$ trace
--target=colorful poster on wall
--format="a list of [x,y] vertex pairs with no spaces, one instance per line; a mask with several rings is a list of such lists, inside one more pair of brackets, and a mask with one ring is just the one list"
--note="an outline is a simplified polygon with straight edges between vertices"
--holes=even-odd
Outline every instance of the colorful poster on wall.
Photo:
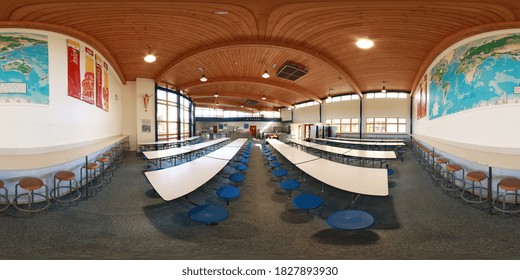
[[80,62],[80,44],[72,40],[68,39],[67,42],[68,64],[68,96],[75,97],[73,98],[81,99],[81,85]]
[[95,67],[94,62],[94,52],[89,48],[85,46],[85,68],[84,78],[82,82],[82,100],[90,104],[94,104],[94,90],[95,86],[94,71]]
[[467,110],[503,104],[520,103],[520,96],[514,94],[514,88],[520,81],[520,34],[504,34],[490,36],[474,40],[450,51],[445,55],[433,67],[430,74],[431,78],[429,89],[429,117],[432,119]]
[[427,104],[426,100],[427,96],[426,92],[427,90],[427,75],[424,75],[424,76],[418,87],[418,91],[416,95],[417,97],[417,119],[420,119],[426,116],[426,108]]
[[49,83],[48,72],[49,68],[48,53],[48,36],[28,33],[0,33],[0,104],[5,105],[19,104],[24,105],[49,105]]
[[96,70],[95,81],[96,79],[95,88],[96,102],[96,106],[100,108],[103,108],[103,83],[102,64],[103,62],[101,58],[98,54],[95,54],[95,64]]
[[109,71],[108,65],[105,61],[104,63],[103,72],[103,104],[102,108],[106,111],[108,112],[109,110],[109,88],[108,69]]

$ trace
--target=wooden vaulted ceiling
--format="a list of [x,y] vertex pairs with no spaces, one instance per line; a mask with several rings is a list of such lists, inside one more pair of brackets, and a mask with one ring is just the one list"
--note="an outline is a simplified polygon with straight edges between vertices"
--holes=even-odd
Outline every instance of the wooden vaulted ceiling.
[[[277,108],[309,100],[319,100],[331,95],[379,90],[385,80],[388,90],[413,91],[422,75],[432,60],[447,47],[459,40],[478,33],[507,28],[520,28],[520,0],[461,0],[457,1],[411,0],[396,1],[380,0],[261,0],[201,0],[179,1],[92,0],[88,1],[58,0],[3,0],[0,4],[0,27],[21,27],[49,30],[73,36],[93,46],[107,58],[123,82],[148,77],[161,84],[184,90],[198,104],[204,106],[215,102],[214,93],[218,91],[220,104],[238,106],[250,99],[259,102],[252,107],[259,109]],[[308,74],[295,82],[275,78],[275,72],[287,61],[306,67]],[[367,35],[374,41],[375,46],[367,51],[355,47],[355,41]],[[149,64],[143,61],[149,47],[157,57],[157,62]],[[272,78],[264,79],[260,76],[266,69]],[[205,83],[198,81],[203,73],[209,80]],[[225,15],[214,13],[225,10]]]

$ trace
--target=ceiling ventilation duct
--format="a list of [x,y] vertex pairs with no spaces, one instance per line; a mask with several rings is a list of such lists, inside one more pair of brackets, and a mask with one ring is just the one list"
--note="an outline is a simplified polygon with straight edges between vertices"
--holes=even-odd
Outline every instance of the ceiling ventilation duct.
[[289,80],[291,81],[295,81],[307,74],[308,72],[305,68],[299,65],[292,63],[287,63],[281,67],[278,71],[276,75],[276,77]]
[[258,105],[258,101],[247,99],[244,103],[245,106],[252,107],[256,105],[257,103]]

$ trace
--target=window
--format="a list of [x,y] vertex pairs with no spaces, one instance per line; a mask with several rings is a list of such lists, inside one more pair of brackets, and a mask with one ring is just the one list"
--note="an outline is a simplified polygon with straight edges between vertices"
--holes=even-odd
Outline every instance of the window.
[[342,119],[332,119],[326,120],[326,125],[328,125],[336,127],[336,132],[339,133],[352,133],[359,132],[359,119],[357,118],[346,118]]
[[350,95],[345,95],[335,96],[330,98],[326,98],[325,101],[327,103],[331,103],[343,101],[358,100],[359,98],[360,97],[356,94],[348,94]]
[[383,117],[376,118],[366,118],[366,129],[367,133],[406,133],[406,118],[402,118],[390,117],[387,118]]
[[[167,89],[157,88],[156,93],[157,98],[156,102],[157,108],[156,114],[157,130],[157,141],[191,137],[190,136],[192,131],[193,121],[193,114],[192,110],[193,106],[191,100],[176,92]],[[196,114],[202,114],[206,113],[203,108],[196,108]]]
[[320,104],[316,101],[310,101],[308,102],[307,102],[295,105],[295,108],[301,108],[311,106],[317,105]]
[[409,97],[409,95],[408,93],[400,92],[385,92],[387,93],[379,92],[374,92],[370,93],[366,93],[364,94],[365,98],[369,99],[373,99],[375,98],[379,99],[384,98],[396,98],[405,99]]

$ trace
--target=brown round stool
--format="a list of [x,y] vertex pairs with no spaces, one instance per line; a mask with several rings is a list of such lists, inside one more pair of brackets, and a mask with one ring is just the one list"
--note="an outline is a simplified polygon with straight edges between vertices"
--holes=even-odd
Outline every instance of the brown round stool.
[[[101,173],[100,169],[100,165],[96,163],[89,163],[82,166],[80,176],[80,185],[85,188],[85,193],[87,201],[92,195],[92,190],[96,190],[96,193],[103,185],[103,181],[99,177]],[[85,176],[82,175],[85,171]],[[90,196],[89,194],[90,191]]]
[[[15,197],[13,201],[13,206],[17,209],[21,211],[33,213],[43,211],[49,208],[50,204],[50,200],[48,188],[41,179],[32,177],[28,177],[21,179],[15,187]],[[26,203],[26,207],[22,207],[20,201],[21,197],[27,197]],[[45,194],[34,192],[40,189],[41,187],[45,188]],[[43,201],[34,201],[35,195],[44,199]],[[20,194],[18,194],[19,187],[27,192]],[[33,208],[34,204],[40,205],[36,207],[38,208]]]
[[[441,186],[444,190],[448,192],[459,191],[463,186],[464,170],[460,165],[456,164],[447,164],[446,167],[446,178],[441,185]],[[462,171],[462,176],[459,178],[455,177],[458,171]],[[462,187],[457,185],[457,181],[461,182]]]
[[[75,174],[71,171],[60,171],[55,174],[54,179],[54,188],[51,192],[51,197],[59,203],[71,203],[75,201],[78,205],[78,201],[81,196],[81,192],[77,181],[75,178]],[[70,186],[61,186],[61,181],[68,181]]]
[[[4,201],[2,202],[6,205],[4,207],[0,208],[0,212],[2,212],[8,209],[10,205],[10,201],[8,197],[8,192],[6,188],[4,187],[4,183],[1,179],[0,182],[0,190],[4,190],[4,194],[0,194],[0,197],[3,198]],[[0,205],[2,205],[1,203]]]
[[[98,162],[101,164],[100,169],[101,179],[105,181],[107,185],[108,184],[111,183],[112,172],[110,168],[110,159],[107,157],[98,157],[97,159],[96,157],[96,162]],[[105,168],[105,163],[108,166],[106,167]]]
[[433,174],[433,179],[435,184],[437,185],[437,183],[442,184],[442,183],[446,178],[447,174],[446,167],[449,163],[449,159],[439,157],[438,159],[437,157],[436,163]]
[[109,163],[108,163],[110,170],[115,171],[116,167],[114,161],[115,157],[114,159],[114,154],[111,152],[105,152],[104,154],[103,152],[103,157],[107,157],[109,159]]
[[[512,177],[508,177],[501,180],[497,185],[497,195],[493,202],[493,207],[497,210],[506,213],[516,213],[520,212],[518,205],[518,199],[520,187],[520,179]],[[507,196],[514,196],[514,202],[507,200]],[[505,192],[499,195],[499,188]],[[503,207],[498,207],[499,202]],[[508,203],[510,206],[508,207]]]
[[[483,172],[479,171],[472,171],[467,173],[466,177],[466,181],[471,181],[471,186],[465,186],[462,190],[461,194],[461,198],[465,201],[469,203],[484,203],[487,199],[488,193],[488,189],[482,183],[482,181],[486,180],[488,175]],[[475,186],[475,183],[479,183],[480,186]],[[485,193],[482,191],[485,190]]]

